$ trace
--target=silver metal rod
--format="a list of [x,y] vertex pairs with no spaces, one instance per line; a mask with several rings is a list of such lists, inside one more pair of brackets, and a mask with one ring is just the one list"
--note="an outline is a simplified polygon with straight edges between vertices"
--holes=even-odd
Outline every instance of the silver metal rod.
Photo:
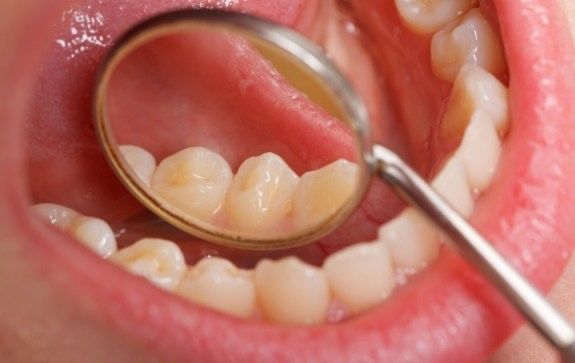
[[376,169],[380,177],[393,187],[406,201],[420,210],[435,224],[439,227],[450,237],[454,248],[487,277],[554,347],[559,350],[565,362],[575,362],[575,329],[555,307],[521,274],[475,229],[440,196],[412,169],[393,152],[381,146],[375,145],[374,150]]

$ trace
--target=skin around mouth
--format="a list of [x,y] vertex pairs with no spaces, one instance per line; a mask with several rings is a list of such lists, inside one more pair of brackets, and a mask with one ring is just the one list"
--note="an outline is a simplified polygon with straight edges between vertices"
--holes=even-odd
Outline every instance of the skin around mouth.
[[[234,320],[178,301],[101,262],[58,234],[29,219],[21,177],[24,173],[21,161],[21,128],[7,126],[2,137],[3,147],[0,162],[3,172],[1,209],[3,244],[1,271],[3,291],[11,291],[3,303],[1,335],[9,343],[1,347],[8,357],[26,361],[19,348],[35,355],[32,360],[50,356],[56,361],[73,360],[73,355],[94,351],[93,359],[111,357],[125,361],[162,361],[291,360],[339,360],[444,361],[455,355],[465,361],[477,360],[489,353],[517,324],[517,317],[472,269],[451,253],[445,253],[435,265],[386,304],[361,318],[334,327],[284,328]],[[572,55],[564,44],[570,44],[558,10],[552,5],[532,1],[521,5],[499,2],[497,7],[511,75],[511,104],[515,127],[508,140],[500,174],[491,191],[483,198],[473,219],[474,223],[538,285],[545,289],[556,279],[572,248],[569,220],[573,215],[573,197],[568,182],[574,173],[572,141],[574,137],[567,116],[573,112],[569,96],[573,94]],[[25,81],[34,64],[17,63],[21,71],[17,75],[1,70],[10,84],[17,85],[4,98],[3,117],[6,126],[16,125],[24,109]],[[13,57],[24,51],[31,52],[34,44],[15,41]],[[361,9],[370,9],[369,2],[355,7],[361,19]],[[100,343],[111,349],[95,354]],[[19,26],[44,24],[33,20]],[[527,35],[526,28],[534,30]]]

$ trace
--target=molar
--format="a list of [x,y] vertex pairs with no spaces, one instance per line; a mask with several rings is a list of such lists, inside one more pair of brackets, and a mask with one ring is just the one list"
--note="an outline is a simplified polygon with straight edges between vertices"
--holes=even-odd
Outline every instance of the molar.
[[506,65],[502,44],[497,33],[482,15],[479,9],[475,8],[471,10],[462,18],[448,25],[434,35],[431,42],[431,60],[434,73],[441,79],[447,81],[453,81],[463,65],[468,63],[478,65],[497,76],[501,76],[505,73]]
[[131,245],[120,250],[111,256],[110,260],[116,263],[135,275],[142,276],[157,286],[170,291],[174,290],[179,283],[186,269],[184,257],[179,247],[174,243],[167,240],[152,238],[144,238]]
[[324,263],[323,268],[335,297],[341,301],[352,313],[358,313],[373,307],[389,295],[395,286],[393,267],[389,251],[383,243],[377,242],[371,242],[352,245],[328,257]]
[[149,187],[151,184],[152,177],[156,168],[156,161],[153,155],[146,150],[140,147],[131,145],[121,145],[119,149],[128,164],[145,185]]
[[290,168],[281,157],[272,153],[266,153],[259,156],[246,159],[242,164],[232,182],[225,203],[225,208],[230,224],[243,232],[254,233],[261,232],[270,233],[275,228],[280,228],[280,224],[291,210],[293,193],[298,183],[299,178]]
[[227,193],[233,177],[231,170],[227,162],[217,153],[202,147],[191,147],[180,151],[164,159],[156,169],[152,178],[152,189],[167,201],[189,215],[205,220],[216,213],[222,205]]
[[181,281],[176,292],[194,302],[237,317],[247,318],[253,316],[256,308],[255,288],[250,273],[244,270],[240,270],[233,265],[230,261],[219,258],[207,258],[202,260],[188,271]]
[[489,115],[500,135],[506,134],[509,123],[508,96],[507,89],[498,79],[482,68],[478,66],[467,64],[461,69],[455,81],[453,89],[440,128],[441,137],[445,140],[460,140],[472,116],[477,110],[481,110]]
[[429,34],[438,30],[448,23],[452,21],[476,5],[477,0],[395,0],[396,6],[402,20],[408,28],[417,33]]
[[259,303],[264,315],[268,320],[279,323],[308,325],[321,323],[325,321],[330,300],[330,293],[328,283],[323,270],[306,264],[294,257],[288,257],[278,261],[264,260],[259,262],[255,269],[254,278]]
[[41,203],[32,206],[31,211],[37,215],[40,219],[54,226],[64,232],[68,232],[73,220],[79,216],[79,213],[74,210],[57,204],[49,203]]
[[359,174],[359,169],[357,165],[346,160],[340,159],[326,166],[316,170],[305,173],[301,178],[293,197],[293,220],[296,228],[303,228],[315,226],[328,218],[340,209],[352,197],[357,185]]

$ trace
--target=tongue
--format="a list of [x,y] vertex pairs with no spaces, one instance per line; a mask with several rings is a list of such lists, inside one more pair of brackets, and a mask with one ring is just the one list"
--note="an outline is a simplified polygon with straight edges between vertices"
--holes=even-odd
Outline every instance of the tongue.
[[[113,120],[120,120],[125,129],[119,131],[123,142],[138,144],[156,152],[160,157],[192,145],[202,145],[219,152],[228,160],[234,169],[247,157],[270,151],[279,153],[297,173],[323,165],[335,155],[352,148],[350,135],[329,115],[298,94],[263,62],[246,48],[236,44],[199,41],[188,36],[174,36],[145,46],[134,53],[122,67],[111,88],[110,102]],[[69,11],[59,29],[54,47],[48,54],[38,82],[38,91],[29,119],[29,169],[32,193],[36,201],[58,202],[75,208],[86,214],[97,215],[113,222],[123,221],[141,210],[141,206],[131,198],[109,169],[97,144],[90,119],[90,100],[95,68],[111,40],[138,19],[173,7],[173,3],[147,4],[146,8],[135,2],[118,11],[117,4],[99,5],[97,9],[85,4]],[[322,250],[331,250],[350,243],[374,238],[376,227],[397,211],[399,202],[386,187],[373,186],[359,210],[335,233],[321,241]],[[256,2],[248,2],[240,8],[273,19],[280,19],[289,26],[305,13],[305,3],[286,1],[271,8]],[[191,99],[201,101],[193,107],[184,107]],[[204,50],[217,48],[219,56]],[[275,9],[282,9],[281,18]],[[180,132],[165,132],[171,128]],[[130,73],[139,76],[129,78]]]

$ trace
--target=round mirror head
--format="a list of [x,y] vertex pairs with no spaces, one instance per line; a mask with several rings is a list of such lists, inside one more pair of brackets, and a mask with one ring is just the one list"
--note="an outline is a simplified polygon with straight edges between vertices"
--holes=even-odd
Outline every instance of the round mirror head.
[[169,13],[150,19],[134,27],[117,42],[102,65],[94,95],[94,114],[96,129],[104,151],[113,169],[132,194],[161,219],[186,232],[215,243],[244,249],[267,250],[292,247],[310,242],[331,231],[347,218],[362,199],[370,177],[370,171],[366,162],[367,113],[364,105],[348,83],[317,47],[295,32],[252,16],[213,10],[190,10]]

